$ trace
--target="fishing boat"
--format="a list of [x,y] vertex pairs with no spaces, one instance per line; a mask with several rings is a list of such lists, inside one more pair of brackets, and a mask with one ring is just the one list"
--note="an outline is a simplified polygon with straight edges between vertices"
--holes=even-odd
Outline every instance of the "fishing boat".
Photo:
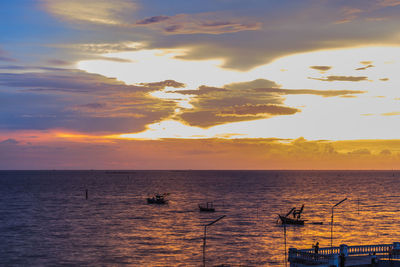
[[198,205],[200,212],[215,212],[215,209],[212,202],[207,202],[206,205],[198,204]]
[[[300,209],[296,209],[294,206],[285,216],[279,215],[278,215],[280,220],[282,224],[289,224],[300,225],[304,225],[304,223],[306,220],[301,219],[301,212],[302,214],[304,207],[304,203]],[[291,216],[292,214],[293,218]]]
[[169,193],[165,193],[163,194],[155,194],[154,196],[147,198],[147,203],[150,204],[166,204],[168,203],[168,199],[167,201],[166,197],[168,194]]

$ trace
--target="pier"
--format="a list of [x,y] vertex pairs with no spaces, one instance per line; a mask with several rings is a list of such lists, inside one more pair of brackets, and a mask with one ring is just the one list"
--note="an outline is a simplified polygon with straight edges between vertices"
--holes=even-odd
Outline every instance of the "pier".
[[[290,262],[290,267],[306,267],[310,266],[317,267],[330,267],[351,266],[356,267],[367,266],[400,266],[400,242],[395,242],[392,244],[366,245],[350,246],[343,244],[338,247],[320,248],[316,254],[314,249],[303,249],[299,250],[295,248],[290,248],[289,251],[288,261]],[[371,265],[373,256],[377,258],[377,263]],[[344,258],[344,265],[341,264]]]

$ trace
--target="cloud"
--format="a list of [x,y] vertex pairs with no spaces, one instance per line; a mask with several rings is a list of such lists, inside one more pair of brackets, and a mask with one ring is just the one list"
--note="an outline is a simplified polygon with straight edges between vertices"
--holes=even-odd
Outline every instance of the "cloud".
[[70,44],[66,44],[52,45],[55,47],[70,49],[75,49],[80,51],[83,52],[95,54],[105,54],[119,52],[131,51],[135,51],[140,49],[144,47],[144,44],[139,42],[117,42],[115,43],[90,43]]
[[71,65],[72,63],[68,61],[64,60],[56,59],[51,59],[46,62],[50,63],[51,65],[64,66]]
[[301,89],[289,89],[269,88],[260,88],[255,90],[259,91],[262,92],[262,91],[275,93],[283,95],[317,95],[325,97],[347,96],[356,94],[360,94],[365,93],[365,91],[353,90],[323,90]]
[[0,129],[47,129],[60,128],[78,131],[121,133],[119,132],[141,131],[145,129],[145,125],[159,121],[173,114],[176,107],[175,103],[151,97],[148,93],[160,89],[156,86],[140,86],[128,85],[115,79],[79,71],[64,70],[64,71],[32,73],[0,73]]
[[371,154],[370,150],[363,148],[365,149],[359,149],[348,152],[349,155],[369,155]]
[[285,95],[316,95],[324,97],[341,97],[364,93],[364,91],[350,90],[323,90],[301,89],[281,89],[279,85],[272,81],[264,79],[259,79],[251,81],[227,84],[222,88],[215,87],[201,86],[196,90],[180,90],[167,92],[193,96],[191,102],[193,109],[184,109],[176,117],[189,125],[207,128],[215,125],[233,122],[246,121],[269,118],[275,116],[292,115],[301,111],[300,109],[284,105]]
[[193,106],[193,110],[183,110],[182,113],[178,114],[177,118],[193,126],[198,126],[206,128],[212,126],[232,122],[253,120],[266,118],[274,116],[285,115],[290,115],[300,111],[297,109],[283,106],[283,99],[280,95],[273,92],[266,92],[255,90],[259,86],[278,86],[275,82],[263,79],[259,79],[253,81],[228,84],[222,88],[201,86],[196,90],[183,90],[175,91],[175,93],[188,94],[194,95],[191,102]]
[[140,85],[147,87],[160,89],[164,89],[166,87],[181,88],[185,87],[185,84],[172,80],[165,80],[165,81],[149,83],[140,83]]
[[251,104],[245,104],[247,105],[235,106],[225,110],[222,110],[220,114],[223,116],[230,115],[236,116],[261,115],[291,115],[301,111],[300,110],[295,108],[288,107],[276,105],[262,104],[253,105]]
[[0,141],[0,145],[15,145],[19,143],[18,141],[12,138],[7,139],[2,141]]
[[378,80],[383,81],[389,81],[389,78],[381,78]]
[[197,14],[180,14],[173,16],[163,16],[165,15],[151,17],[140,20],[135,23],[136,26],[140,26],[147,27],[158,30],[166,34],[206,34],[216,34],[231,33],[252,30],[259,30],[261,27],[261,23],[253,22],[249,22],[244,19],[232,18],[222,20],[219,18],[222,14],[214,13],[201,13]]
[[171,17],[169,16],[165,16],[159,15],[161,16],[155,16],[143,19],[136,22],[137,25],[145,25],[157,23],[167,20],[171,19]]
[[347,6],[341,8],[341,12],[340,17],[339,19],[335,21],[335,24],[347,23],[352,21],[359,17],[360,14],[364,13],[364,10],[361,10],[363,9]]
[[238,90],[243,89],[247,89],[266,88],[278,88],[281,86],[279,85],[273,81],[268,80],[264,79],[257,79],[252,81],[246,82],[241,82],[228,84],[224,85],[224,88],[229,89]]
[[356,70],[364,70],[369,68],[376,67],[374,65],[370,64],[369,65],[355,69]]
[[180,14],[172,16],[159,15],[138,20],[134,23],[131,23],[132,15],[137,9],[137,5],[134,1],[122,0],[109,1],[103,0],[90,0],[86,1],[74,0],[42,0],[43,5],[46,10],[57,17],[76,23],[84,23],[113,26],[121,28],[146,27],[159,30],[166,34],[191,34],[200,33],[213,34],[230,33],[249,30],[259,30],[262,23],[248,22],[243,19],[234,18],[221,21],[219,13]]
[[15,62],[16,60],[8,56],[6,52],[0,48],[0,63],[1,61],[10,62]]
[[186,95],[197,95],[199,96],[204,95],[221,92],[227,92],[228,90],[223,88],[213,87],[202,85],[196,90],[184,90],[174,91],[170,93],[178,93]]
[[363,65],[369,65],[373,63],[372,61],[361,61],[360,63]]
[[392,7],[400,5],[400,1],[398,0],[380,0],[378,1],[379,5],[386,7]]
[[380,154],[381,155],[391,155],[392,153],[389,149],[385,149],[381,151]]
[[203,95],[217,93],[224,93],[229,94],[230,90],[244,90],[244,92],[248,92],[248,91],[260,93],[272,93],[278,95],[317,95],[325,97],[345,96],[365,93],[365,91],[353,90],[324,90],[302,89],[283,89],[276,83],[272,81],[264,79],[257,79],[252,81],[227,84],[222,88],[204,86],[200,86],[197,90],[184,90],[174,91],[174,93],[186,94],[193,95]]
[[217,125],[235,122],[256,120],[259,119],[267,118],[268,116],[264,114],[258,114],[254,115],[250,114],[246,115],[238,116],[235,114],[221,114],[221,110],[216,109],[200,110],[195,111],[186,111],[176,117],[186,123],[190,125],[204,128],[208,128]]
[[108,105],[106,103],[102,103],[96,102],[98,103],[91,103],[80,105],[78,105],[72,108],[79,110],[84,110],[91,111],[102,110],[106,109]]
[[355,82],[364,81],[368,81],[368,77],[364,76],[328,76],[325,78],[315,78],[309,77],[309,79],[313,79],[315,80],[332,82],[333,81],[346,81]]
[[318,71],[325,72],[331,69],[333,67],[329,66],[310,66],[311,69],[320,70]]
[[[212,126],[231,122],[255,120],[273,116],[293,114],[299,110],[283,106],[283,98],[279,95],[267,92],[259,92],[251,88],[244,89],[245,84],[251,85],[252,81],[248,83],[240,83],[227,85],[231,89],[225,88],[221,88],[202,86],[197,90],[185,90],[175,91],[178,93],[194,95],[191,102],[194,108],[193,110],[183,110],[182,113],[177,115],[178,119],[183,120],[184,122],[194,126],[199,126],[205,128]],[[271,85],[276,83],[265,81],[264,83]],[[261,82],[259,80],[253,83],[256,84]]]
[[387,113],[380,114],[383,116],[400,116],[400,112],[389,112]]
[[136,10],[136,5],[134,2],[125,0],[115,0],[111,1],[103,0],[89,0],[85,1],[75,0],[42,0],[42,4],[46,10],[57,17],[73,22],[80,23],[87,23],[105,25],[118,25],[125,24],[124,20],[120,17],[127,14],[132,13]]
[[97,92],[110,93],[114,90],[129,92],[136,91],[148,91],[149,89],[145,87],[135,86],[126,84],[113,78],[109,78],[96,74],[90,74],[82,71],[57,69],[59,71],[43,72],[13,73],[0,73],[0,86],[16,87],[20,90],[31,91],[47,91],[55,93],[55,92],[82,93],[93,93]]

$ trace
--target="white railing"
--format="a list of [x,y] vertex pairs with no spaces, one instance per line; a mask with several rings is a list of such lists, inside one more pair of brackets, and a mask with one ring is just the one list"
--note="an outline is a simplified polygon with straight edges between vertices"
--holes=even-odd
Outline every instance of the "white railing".
[[[327,248],[319,248],[318,253],[319,254],[326,255],[339,254],[340,252],[340,247],[332,247]],[[315,250],[313,249],[304,249],[300,250],[297,251],[299,251],[308,253],[312,254],[315,254]]]
[[306,249],[298,250],[294,248],[289,248],[289,255],[288,260],[292,263],[326,264],[328,266],[337,266],[338,262],[338,258],[340,254],[342,254],[347,257],[357,255],[370,255],[374,253],[379,255],[385,255],[396,256],[400,255],[400,242],[395,242],[392,244],[366,245],[352,246],[340,245],[340,247],[324,248],[320,248],[316,254],[314,249]]
[[289,261],[292,262],[313,263],[323,264],[327,264],[336,259],[336,255],[327,255],[312,253],[306,252],[299,250],[294,249],[290,249],[289,252]]

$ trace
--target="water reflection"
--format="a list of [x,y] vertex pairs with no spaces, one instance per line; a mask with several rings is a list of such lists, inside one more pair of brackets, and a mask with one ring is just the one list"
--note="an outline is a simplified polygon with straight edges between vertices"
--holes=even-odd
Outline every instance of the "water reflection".
[[[203,226],[222,215],[228,215],[224,220],[207,229],[207,259],[209,264],[224,264],[255,266],[283,266],[284,256],[283,228],[276,223],[278,213],[285,213],[292,207],[306,204],[302,217],[311,221],[323,222],[323,225],[287,226],[287,247],[310,248],[318,241],[321,248],[330,246],[330,230],[331,207],[346,196],[347,201],[335,208],[333,246],[341,245],[392,243],[400,240],[397,231],[400,223],[397,219],[400,206],[398,172],[394,177],[392,172],[306,172],[284,171],[280,172],[188,171],[159,171],[137,172],[0,172],[0,232],[2,239],[0,246],[2,253],[0,265],[56,265],[61,264],[90,265],[127,264],[139,266],[201,266],[202,259]],[[146,197],[156,192],[170,192],[169,205],[147,205]],[[213,200],[216,213],[200,213],[196,204]],[[85,200],[85,188],[89,188],[89,199]]]

